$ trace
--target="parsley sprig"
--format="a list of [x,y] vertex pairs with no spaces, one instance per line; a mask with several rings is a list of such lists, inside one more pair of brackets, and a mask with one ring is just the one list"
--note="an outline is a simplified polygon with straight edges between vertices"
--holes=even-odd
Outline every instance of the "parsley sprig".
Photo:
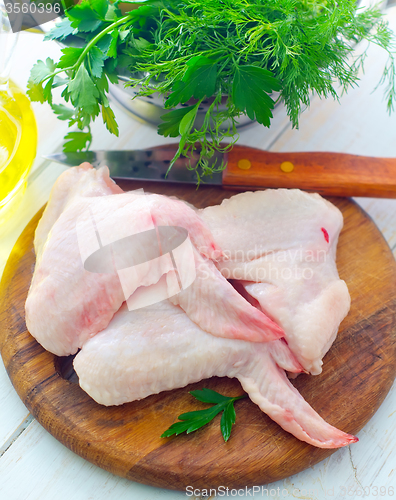
[[[243,113],[269,128],[275,101],[283,101],[293,126],[297,127],[301,110],[309,106],[311,94],[338,99],[340,93],[357,84],[359,70],[363,67],[366,51],[355,52],[356,44],[364,40],[381,46],[389,55],[380,83],[384,83],[388,109],[393,109],[396,93],[395,43],[393,34],[378,8],[359,9],[355,0],[148,0],[138,1],[83,0],[78,4],[66,10],[65,18],[45,37],[65,44],[59,61],[38,61],[32,69],[28,85],[28,94],[32,100],[49,103],[58,117],[78,129],[67,134],[64,151],[88,149],[92,140],[90,125],[100,114],[109,131],[118,136],[118,126],[108,98],[109,83],[117,83],[119,75],[128,76],[130,85],[138,85],[137,95],[150,95],[157,92],[163,95],[166,110],[157,131],[163,136],[180,138],[179,149],[175,158],[181,154],[188,155],[198,148],[202,157],[198,167],[200,175],[209,175],[224,165],[209,165],[209,160],[216,150],[224,151],[224,138],[237,139],[236,120]],[[63,87],[62,96],[72,107],[53,103],[53,89]],[[201,106],[206,100],[208,107],[202,124],[197,126],[196,117]],[[132,10],[125,12],[125,5]]]
[[189,412],[182,414],[177,418],[181,421],[172,424],[160,437],[169,437],[173,435],[178,435],[184,432],[188,434],[197,430],[212,421],[216,415],[223,412],[220,423],[221,432],[225,442],[230,438],[232,425],[235,424],[236,416],[234,402],[247,396],[246,394],[236,397],[228,397],[206,388],[190,392],[196,399],[202,402],[214,404],[213,406],[207,409]]

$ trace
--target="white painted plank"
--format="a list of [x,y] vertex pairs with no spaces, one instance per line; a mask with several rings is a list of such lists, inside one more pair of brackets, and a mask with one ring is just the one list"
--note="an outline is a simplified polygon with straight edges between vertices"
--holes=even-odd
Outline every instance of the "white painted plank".
[[186,498],[184,493],[165,490],[143,485],[117,477],[93,465],[70,451],[44,430],[35,420],[0,459],[0,498],[10,500],[41,500],[45,499],[72,500],[174,500]]
[[4,364],[0,360],[0,392],[1,398],[0,411],[0,451],[8,441],[9,442],[19,425],[28,417],[29,413],[27,409],[18,396],[13,387],[4,367]]
[[396,256],[395,249],[396,251],[396,199],[359,198],[355,198],[355,200],[371,217],[382,233]]

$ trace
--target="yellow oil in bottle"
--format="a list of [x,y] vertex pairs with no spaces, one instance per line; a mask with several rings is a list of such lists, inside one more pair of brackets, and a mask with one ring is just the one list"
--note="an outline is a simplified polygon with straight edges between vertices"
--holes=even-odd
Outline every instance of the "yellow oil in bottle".
[[9,82],[8,88],[0,87],[0,225],[11,212],[17,201],[22,195],[26,185],[27,176],[31,167],[36,154],[37,140],[37,128],[35,118],[29,100],[13,82]]

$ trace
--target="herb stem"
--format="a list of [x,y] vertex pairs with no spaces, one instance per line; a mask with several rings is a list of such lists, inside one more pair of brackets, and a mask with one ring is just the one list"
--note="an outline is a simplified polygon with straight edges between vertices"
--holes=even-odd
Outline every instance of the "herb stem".
[[61,73],[74,70],[78,68],[81,64],[88,53],[92,48],[101,38],[121,25],[127,22],[132,16],[133,10],[128,15],[124,16],[115,22],[111,24],[106,28],[100,32],[88,43],[78,59],[75,64],[67,68],[63,68],[59,70],[54,72],[42,79],[40,83],[43,83],[49,79]]
[[247,395],[246,393],[242,395],[237,397],[232,398],[233,402],[234,401],[246,398],[248,397],[248,393]]
[[134,11],[131,11],[128,15],[124,16],[115,22],[111,24],[106,28],[97,34],[87,45],[76,62],[71,69],[75,69],[75,68],[79,67],[82,62],[87,54],[96,43],[107,34],[112,31],[116,28],[125,23],[131,18]]

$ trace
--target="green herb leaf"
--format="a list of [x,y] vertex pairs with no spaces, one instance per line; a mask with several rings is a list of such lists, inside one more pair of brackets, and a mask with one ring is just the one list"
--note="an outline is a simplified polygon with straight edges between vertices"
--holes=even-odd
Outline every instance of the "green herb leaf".
[[88,65],[90,69],[91,75],[96,78],[100,78],[102,74],[104,66],[104,62],[107,56],[96,46],[92,48],[87,57],[88,59]]
[[[105,107],[109,107],[109,101],[108,101],[106,93],[107,93],[109,89],[108,80],[108,74],[107,76],[104,72],[100,78],[96,80],[96,87],[100,95],[100,100],[103,106]],[[118,129],[118,124],[117,127]]]
[[106,127],[110,132],[118,137],[119,133],[118,125],[115,119],[115,116],[113,111],[110,107],[106,106],[102,106],[102,112],[103,122],[105,123]]
[[102,22],[103,17],[95,10],[91,6],[90,0],[83,0],[81,3],[76,5],[71,9],[67,11],[67,15],[71,20],[71,26],[76,29],[82,32],[92,32],[98,29]]
[[141,37],[137,38],[134,38],[132,42],[134,47],[140,51],[142,51],[147,48],[151,46],[151,43],[145,39]]
[[49,79],[43,89],[43,96],[50,106],[52,106],[52,89],[54,82],[54,77],[53,77]]
[[106,21],[110,21],[112,22],[117,20],[117,19],[121,14],[121,12],[117,6],[113,4],[108,5],[108,9],[105,18]]
[[118,59],[110,58],[106,59],[105,62],[105,67],[107,75],[112,83],[114,83],[112,79],[112,77],[114,78],[118,78],[116,72],[117,67],[119,64],[120,57],[116,58]]
[[217,64],[206,57],[198,56],[190,59],[187,63],[187,69],[181,81],[176,81],[172,89],[173,90],[166,102],[166,107],[172,107],[179,103],[185,103],[194,97],[196,99],[201,99],[212,96],[215,92],[217,73]]
[[271,72],[265,69],[254,66],[239,66],[234,77],[232,92],[233,101],[237,109],[246,113],[252,120],[256,119],[260,123],[268,127],[270,126],[270,119],[272,115],[271,111],[274,107],[274,102],[268,94],[273,90],[280,90],[280,83],[273,77]]
[[43,93],[43,89],[41,85],[40,84],[36,84],[30,79],[29,78],[27,85],[27,92],[26,92],[29,98],[32,102],[38,102],[42,103],[46,102],[46,100]]
[[178,422],[176,423],[171,425],[161,436],[162,437],[170,437],[173,435],[178,435],[182,433],[187,431],[191,425],[191,422]]
[[112,35],[108,34],[106,34],[96,43],[96,47],[100,49],[104,54],[108,55],[107,53],[109,49],[112,39]]
[[52,74],[56,68],[56,64],[54,62],[51,58],[47,58],[45,62],[39,60],[33,67],[31,71],[29,80],[34,84],[38,84],[48,76]]
[[235,423],[236,415],[235,416],[234,401],[247,397],[247,394],[236,397],[227,397],[205,387],[204,389],[190,392],[194,397],[200,401],[210,403],[214,403],[214,406],[203,410],[188,412],[178,416],[180,422],[173,423],[160,437],[169,437],[173,435],[178,435],[184,432],[190,433],[195,431],[209,423],[219,413],[223,412],[220,425],[222,434],[225,441],[230,438],[232,425]]
[[201,390],[190,391],[190,394],[200,401],[206,403],[212,403],[214,404],[226,402],[230,401],[230,398],[218,393],[218,392],[212,390],[207,388],[205,388]]
[[165,122],[158,125],[158,133],[166,137],[178,137],[179,133],[180,124],[182,120],[195,106],[187,106],[182,108],[173,110],[168,112],[161,115],[161,119]]
[[31,100],[43,103],[47,101],[51,104],[52,100],[51,89],[54,78],[50,78],[50,84],[47,84],[44,89],[42,85],[42,81],[50,75],[52,75],[56,68],[56,64],[54,62],[51,58],[47,58],[45,62],[39,60],[33,67],[31,71],[29,79],[27,85],[27,94]]
[[211,420],[223,409],[221,405],[216,405],[206,409],[190,412],[179,415],[178,419],[183,420],[197,420],[209,422]]
[[99,97],[99,93],[88,73],[85,66],[81,65],[78,70],[74,79],[70,82],[68,87],[72,103],[76,106],[83,108],[88,114],[94,114],[97,104],[97,98]]
[[74,132],[69,132],[65,137],[66,142],[65,143],[63,149],[64,152],[80,151],[84,149],[89,145],[92,140],[92,136],[90,132],[83,132],[78,131]]
[[117,58],[118,55],[117,50],[117,45],[119,36],[118,32],[113,32],[111,35],[112,39],[108,49],[107,54],[108,57]]
[[71,35],[75,32],[75,28],[71,25],[71,21],[69,18],[65,17],[53,28],[48,32],[44,38],[44,40],[57,40],[61,41]]
[[93,10],[98,13],[98,14],[102,20],[106,16],[109,6],[109,2],[106,0],[89,0],[89,2]]
[[66,106],[62,104],[52,104],[52,109],[57,116],[58,119],[66,121],[66,120],[70,120],[74,117],[75,111],[74,109],[69,108]]
[[235,423],[236,415],[234,406],[233,401],[227,404],[224,410],[221,418],[220,425],[221,431],[225,442],[227,442],[230,437],[231,433],[232,427]]
[[182,137],[188,134],[189,134],[190,131],[194,123],[198,109],[199,105],[195,105],[192,109],[185,114],[181,120],[179,126],[179,133]]
[[75,64],[82,53],[84,48],[66,47],[61,50],[63,54],[60,59],[57,66],[59,68],[68,68],[74,65]]

